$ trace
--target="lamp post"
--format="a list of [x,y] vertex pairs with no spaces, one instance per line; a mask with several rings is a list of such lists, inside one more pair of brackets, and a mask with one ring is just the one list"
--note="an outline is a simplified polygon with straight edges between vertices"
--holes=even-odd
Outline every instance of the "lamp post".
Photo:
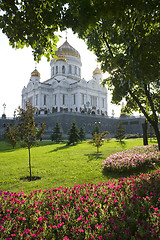
[[5,112],[6,104],[4,102],[3,107],[3,111],[2,118],[6,118]]

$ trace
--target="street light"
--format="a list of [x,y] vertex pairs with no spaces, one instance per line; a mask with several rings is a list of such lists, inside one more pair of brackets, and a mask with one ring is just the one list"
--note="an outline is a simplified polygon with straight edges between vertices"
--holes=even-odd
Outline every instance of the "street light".
[[4,102],[3,106],[4,110],[3,109],[3,113],[5,116],[5,111],[6,105]]

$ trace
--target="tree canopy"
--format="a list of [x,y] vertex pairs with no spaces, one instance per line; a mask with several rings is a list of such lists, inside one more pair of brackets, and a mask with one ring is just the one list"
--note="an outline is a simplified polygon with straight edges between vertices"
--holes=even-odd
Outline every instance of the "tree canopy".
[[62,11],[64,11],[64,1],[52,0],[45,1],[41,0],[0,0],[0,28],[7,36],[12,47],[17,48],[22,48],[25,46],[29,47],[30,45],[33,50],[34,59],[39,62],[43,55],[47,57],[49,61],[51,56],[53,57],[55,53],[56,47],[57,42],[59,39],[56,33],[57,33],[58,29],[63,30],[61,20]]
[[97,59],[101,64],[101,68],[105,73],[106,71],[110,74],[108,78],[103,81],[103,84],[107,84],[112,93],[112,103],[119,104],[124,97],[126,104],[123,110],[126,113],[132,113],[132,111],[138,111],[144,115],[146,119],[153,127],[158,141],[159,148],[160,150],[160,133],[158,127],[158,115],[160,112],[160,49],[159,41],[160,37],[160,4],[158,0],[140,1],[103,1],[95,0],[93,1],[87,1],[91,5],[88,15],[88,20],[86,24],[83,22],[84,18],[81,1],[77,2],[77,7],[75,11],[70,9],[70,16],[73,15],[74,19],[73,27],[69,19],[67,23],[69,27],[72,27],[73,31],[78,33],[80,37],[86,41],[89,49],[93,51],[97,57]]

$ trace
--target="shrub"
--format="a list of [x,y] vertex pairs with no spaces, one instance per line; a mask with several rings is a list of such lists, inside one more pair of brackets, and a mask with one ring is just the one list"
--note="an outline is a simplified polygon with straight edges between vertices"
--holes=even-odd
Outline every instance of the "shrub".
[[153,167],[155,163],[159,163],[160,161],[160,153],[158,150],[158,146],[153,145],[151,146],[145,146],[135,147],[129,150],[122,151],[109,156],[102,164],[103,165],[103,169],[106,169],[111,171],[122,172],[128,170],[137,169],[141,167]]
[[98,240],[103,239],[119,240],[138,239],[143,239],[154,240],[159,239],[160,219],[160,198],[159,194],[160,172],[158,170],[151,174],[143,174],[136,177],[122,178],[117,181],[113,180],[95,185],[91,184],[81,185],[77,185],[72,188],[58,188],[46,190],[36,190],[27,195],[22,191],[19,193],[13,193],[0,191],[0,229],[1,239],[13,240],[26,239],[44,239],[48,240],[53,239],[71,240],[86,239],[90,240],[94,239]]

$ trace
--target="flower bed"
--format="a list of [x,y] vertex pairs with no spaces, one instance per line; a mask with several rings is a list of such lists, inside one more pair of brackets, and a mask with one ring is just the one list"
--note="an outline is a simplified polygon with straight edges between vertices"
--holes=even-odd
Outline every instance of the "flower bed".
[[120,152],[119,152],[108,157],[102,164],[103,165],[102,167],[103,169],[107,169],[110,171],[122,172],[125,171],[135,169],[146,167],[150,167],[149,168],[153,167],[156,163],[160,163],[160,153],[158,150],[158,146],[154,145],[150,146],[145,146],[135,147],[131,149]]
[[74,186],[73,188],[60,188],[45,190],[36,190],[27,195],[22,192],[18,193],[0,192],[0,229],[1,239],[9,240],[22,239],[61,239],[65,240],[92,239],[108,239],[117,240],[140,239],[158,240],[160,236],[160,172],[158,170],[151,174],[145,174],[138,176],[132,176],[129,178],[123,178],[116,181],[115,180],[104,183],[100,183],[96,185],[91,184]]

